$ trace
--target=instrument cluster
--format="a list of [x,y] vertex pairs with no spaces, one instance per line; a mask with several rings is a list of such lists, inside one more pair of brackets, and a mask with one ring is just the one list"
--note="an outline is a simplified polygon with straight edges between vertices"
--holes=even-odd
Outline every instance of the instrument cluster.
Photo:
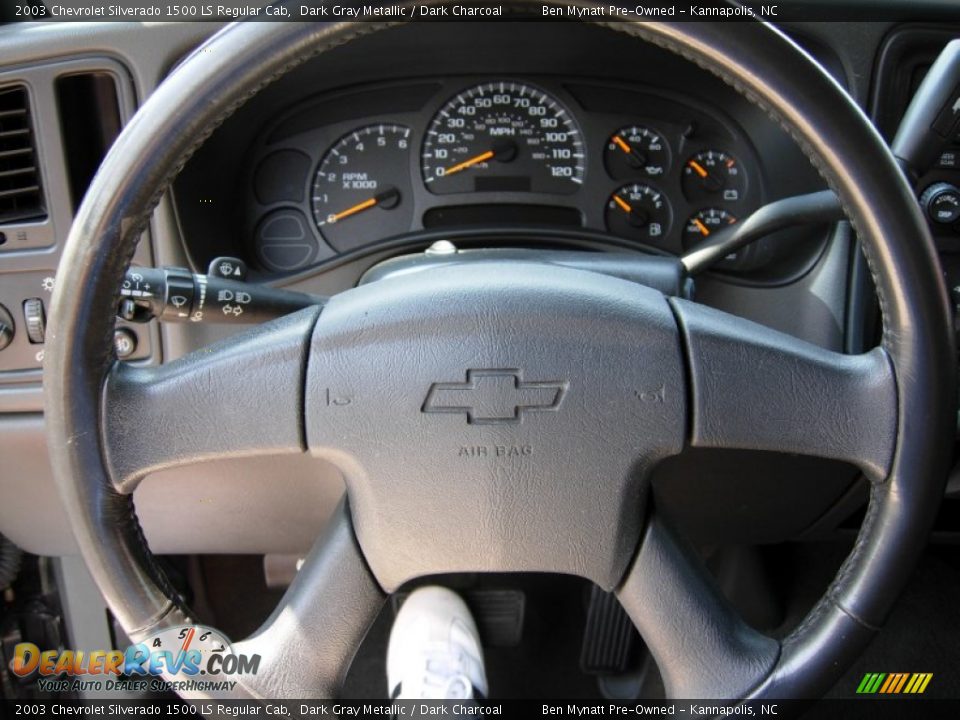
[[[678,93],[598,81],[565,81],[554,78],[494,79],[446,78],[361,87],[309,101],[285,113],[261,133],[249,172],[246,226],[249,253],[261,269],[270,273],[292,273],[342,255],[403,238],[415,243],[429,233],[488,230],[492,236],[507,237],[518,230],[572,233],[659,253],[680,254],[723,226],[735,223],[765,201],[757,151],[736,123],[724,113]],[[746,255],[727,259],[728,270],[748,266]]]

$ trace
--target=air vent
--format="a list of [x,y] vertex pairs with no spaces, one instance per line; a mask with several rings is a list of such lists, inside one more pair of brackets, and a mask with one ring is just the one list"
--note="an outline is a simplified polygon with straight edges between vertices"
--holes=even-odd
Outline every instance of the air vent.
[[0,224],[45,217],[45,213],[36,151],[30,117],[27,91],[24,86],[0,87]]

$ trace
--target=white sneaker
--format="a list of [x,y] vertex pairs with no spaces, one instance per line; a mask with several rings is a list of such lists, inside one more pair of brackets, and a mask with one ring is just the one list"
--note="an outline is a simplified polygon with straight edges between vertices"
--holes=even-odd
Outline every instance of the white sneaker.
[[417,588],[403,603],[392,628],[387,652],[387,670],[388,688],[392,699],[458,699],[485,698],[488,691],[481,645],[475,622],[464,601],[454,592],[438,586]]

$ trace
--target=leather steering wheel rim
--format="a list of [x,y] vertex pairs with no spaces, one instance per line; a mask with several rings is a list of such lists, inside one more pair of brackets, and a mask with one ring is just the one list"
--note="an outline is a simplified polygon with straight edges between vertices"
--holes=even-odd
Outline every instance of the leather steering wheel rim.
[[[853,550],[820,602],[788,638],[747,659],[741,678],[719,672],[701,684],[685,679],[684,658],[657,658],[674,697],[807,697],[822,694],[881,627],[924,545],[943,491],[953,427],[954,353],[948,307],[931,238],[911,190],[884,143],[857,106],[827,74],[778,30],[760,23],[619,23],[608,27],[670,50],[713,72],[772,115],[793,135],[838,195],[862,242],[877,288],[884,324],[881,352],[895,379],[895,443],[889,463],[873,481],[869,509]],[[130,494],[119,491],[110,471],[103,429],[113,412],[104,389],[117,364],[111,341],[118,290],[138,239],[159,199],[196,148],[237,108],[266,85],[308,59],[392,24],[343,22],[334,24],[239,23],[222,30],[177,68],[148,99],[117,140],[88,191],[67,241],[51,307],[45,367],[45,416],[55,478],[81,552],[115,616],[133,639],[144,637],[159,628],[184,622],[190,617],[152,557],[138,524]],[[312,600],[318,605],[348,599],[360,606],[378,607],[384,596],[357,545],[347,513],[331,526],[324,548],[301,574],[336,578],[339,590]],[[345,623],[329,608],[314,623],[328,622],[324,656],[315,686],[285,685],[276,672],[258,683],[241,684],[236,696],[333,695],[369,619]],[[616,590],[644,636],[670,630],[637,618],[643,613],[628,598],[658,568],[640,556]],[[744,634],[742,626],[708,609],[701,613],[706,643]],[[652,522],[642,543],[658,558],[678,551]],[[514,3],[527,10],[541,3]]]

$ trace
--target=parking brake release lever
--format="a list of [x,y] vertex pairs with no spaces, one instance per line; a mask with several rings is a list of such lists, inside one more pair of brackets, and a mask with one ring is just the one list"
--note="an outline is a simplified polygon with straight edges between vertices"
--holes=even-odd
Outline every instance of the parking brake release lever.
[[156,268],[130,267],[121,286],[121,298],[117,313],[122,319],[133,322],[146,322],[153,319],[169,322],[248,324],[261,323],[313,305],[324,304],[327,299],[299,292],[274,288],[233,279],[213,271],[215,262],[223,266],[228,262],[235,262],[233,268],[243,268],[241,262],[219,257],[211,266],[211,272],[206,275],[196,274],[185,268],[172,267]]

